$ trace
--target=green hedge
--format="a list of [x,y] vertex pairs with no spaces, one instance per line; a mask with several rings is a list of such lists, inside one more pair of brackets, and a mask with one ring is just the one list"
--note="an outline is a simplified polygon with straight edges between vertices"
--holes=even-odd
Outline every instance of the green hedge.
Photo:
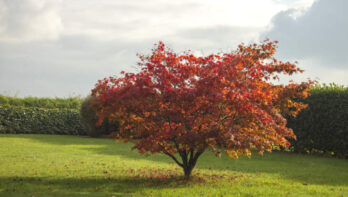
[[0,106],[0,133],[19,133],[42,134],[56,134],[79,135],[86,135],[85,131],[81,128],[79,111],[74,109],[45,109],[33,107],[30,108],[13,106]]
[[105,135],[109,135],[113,132],[117,131],[119,126],[119,122],[109,122],[108,119],[104,119],[104,120],[101,125],[97,126],[96,125],[98,118],[95,111],[94,110],[91,106],[91,102],[96,98],[89,96],[84,99],[84,100],[81,105],[80,111],[80,115],[81,121],[82,126],[86,132],[87,135],[93,137],[99,137]]
[[78,97],[62,98],[44,98],[30,97],[22,98],[12,97],[1,95],[0,96],[0,106],[13,106],[30,107],[34,107],[50,109],[74,109],[78,110],[80,107],[82,100],[82,99]]
[[311,89],[311,96],[306,99],[303,102],[308,104],[308,108],[301,111],[297,117],[288,119],[288,126],[294,130],[294,132],[297,137],[297,141],[293,141],[294,150],[297,152],[306,152],[314,150],[319,151],[332,153],[339,156],[348,157],[348,87],[340,86],[335,84],[325,85],[325,84]]

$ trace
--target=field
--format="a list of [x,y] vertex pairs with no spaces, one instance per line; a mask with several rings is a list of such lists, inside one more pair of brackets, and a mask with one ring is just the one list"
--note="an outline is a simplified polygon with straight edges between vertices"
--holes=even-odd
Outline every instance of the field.
[[45,135],[9,135],[1,134],[0,139],[0,196],[130,196],[348,196],[348,160],[276,152],[262,155],[253,154],[251,158],[243,157],[237,160],[230,159],[225,154],[220,158],[209,152],[202,155],[193,173],[193,179],[189,182],[183,181],[183,173],[170,158],[164,155],[140,155],[135,151],[131,151],[131,144],[117,143],[111,139],[97,139],[85,137],[73,136]]

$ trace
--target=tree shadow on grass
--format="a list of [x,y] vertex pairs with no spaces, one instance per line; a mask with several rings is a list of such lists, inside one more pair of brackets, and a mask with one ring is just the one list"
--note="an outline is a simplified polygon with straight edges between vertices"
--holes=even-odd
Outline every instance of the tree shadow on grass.
[[181,177],[155,178],[142,177],[138,178],[130,177],[122,177],[118,178],[108,177],[110,178],[96,177],[70,178],[42,177],[0,177],[0,185],[3,190],[0,190],[0,196],[74,196],[83,196],[87,195],[98,196],[131,196],[136,193],[139,194],[147,192],[143,190],[158,190],[168,188],[176,188],[185,187],[186,183]]
[[[204,170],[208,169],[218,173],[222,173],[228,171],[242,173],[258,173],[275,174],[281,178],[301,182],[304,184],[316,184],[338,186],[348,185],[348,160],[331,158],[323,158],[315,156],[281,153],[267,153],[261,156],[254,152],[251,158],[242,157],[237,160],[231,159],[224,153],[221,158],[216,157],[211,152],[205,152],[199,159],[195,170],[199,169]],[[139,160],[145,160],[169,164],[175,163],[170,158],[164,155],[153,155],[147,156],[138,154],[136,150],[131,151],[132,144],[123,144],[122,142],[116,143],[111,139],[92,138],[86,137],[70,136],[28,135],[12,135],[16,137],[39,141],[42,143],[48,143],[58,145],[99,145],[95,147],[81,147],[81,149],[107,156],[114,155],[120,156],[128,159]]]

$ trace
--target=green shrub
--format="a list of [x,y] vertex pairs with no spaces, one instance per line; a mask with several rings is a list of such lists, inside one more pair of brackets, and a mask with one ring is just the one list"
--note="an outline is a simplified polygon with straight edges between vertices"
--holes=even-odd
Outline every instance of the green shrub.
[[80,122],[80,118],[78,110],[72,109],[45,109],[34,107],[29,108],[25,107],[11,106],[0,106],[0,133],[10,133],[45,134],[56,134],[79,135],[85,135],[85,133],[81,126]]
[[118,128],[118,122],[114,122],[110,123],[106,118],[100,126],[96,126],[96,124],[98,120],[98,118],[95,112],[91,106],[92,105],[90,105],[94,98],[91,96],[89,96],[82,102],[80,110],[81,122],[81,124],[88,135],[92,137],[99,137],[103,135],[108,135],[112,132],[117,130]]
[[82,99],[78,97],[62,98],[41,98],[33,97],[19,98],[0,95],[0,105],[3,106],[14,106],[31,107],[35,107],[49,109],[74,109],[78,110],[80,107],[82,100]]
[[95,113],[89,105],[92,97],[85,99],[82,106],[82,99],[77,97],[64,99],[60,98],[38,98],[34,97],[18,98],[0,95],[0,133],[6,133],[49,134],[87,135],[94,137],[111,134],[111,131],[116,131],[118,127],[118,123],[109,123],[105,119],[101,126],[96,127],[97,118]]
[[326,84],[311,89],[311,95],[303,102],[308,104],[308,108],[300,112],[296,118],[288,118],[288,126],[293,129],[295,134],[297,137],[297,141],[293,141],[294,149],[296,152],[321,151],[331,153],[340,156],[348,157],[348,87],[340,86],[331,83],[328,87]]

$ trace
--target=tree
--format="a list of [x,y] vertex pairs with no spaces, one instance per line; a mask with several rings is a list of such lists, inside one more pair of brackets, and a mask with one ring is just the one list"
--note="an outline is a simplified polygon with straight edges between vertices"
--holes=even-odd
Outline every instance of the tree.
[[302,109],[306,107],[303,103],[297,102],[293,99],[307,97],[309,88],[313,82],[291,83],[287,85],[276,85],[271,82],[278,79],[280,74],[290,75],[303,72],[293,64],[279,61],[273,57],[277,43],[266,40],[260,44],[246,45],[240,45],[237,50],[230,53],[214,54],[199,58],[188,51],[178,55],[169,49],[161,42],[157,43],[149,56],[139,55],[140,61],[138,65],[141,70],[137,73],[127,73],[121,72],[122,77],[111,77],[100,80],[92,91],[92,95],[96,97],[93,105],[98,113],[100,122],[106,118],[110,120],[116,119],[120,121],[120,128],[118,133],[113,136],[117,140],[130,141],[134,143],[133,149],[137,149],[141,153],[162,153],[167,155],[183,168],[187,180],[201,154],[207,150],[213,151],[219,156],[224,149],[231,158],[236,158],[240,155],[251,156],[251,150],[258,150],[261,155],[265,151],[271,151],[273,146],[289,146],[288,139],[296,138],[293,131],[286,127],[285,115],[295,116]]
[[101,124],[97,125],[96,124],[98,120],[98,117],[96,113],[92,107],[91,104],[95,98],[91,96],[87,96],[83,101],[81,104],[80,109],[80,119],[81,125],[85,131],[88,136],[93,137],[100,137],[104,135],[108,135],[112,132],[117,132],[118,128],[118,122],[116,121],[108,121],[106,118]]

